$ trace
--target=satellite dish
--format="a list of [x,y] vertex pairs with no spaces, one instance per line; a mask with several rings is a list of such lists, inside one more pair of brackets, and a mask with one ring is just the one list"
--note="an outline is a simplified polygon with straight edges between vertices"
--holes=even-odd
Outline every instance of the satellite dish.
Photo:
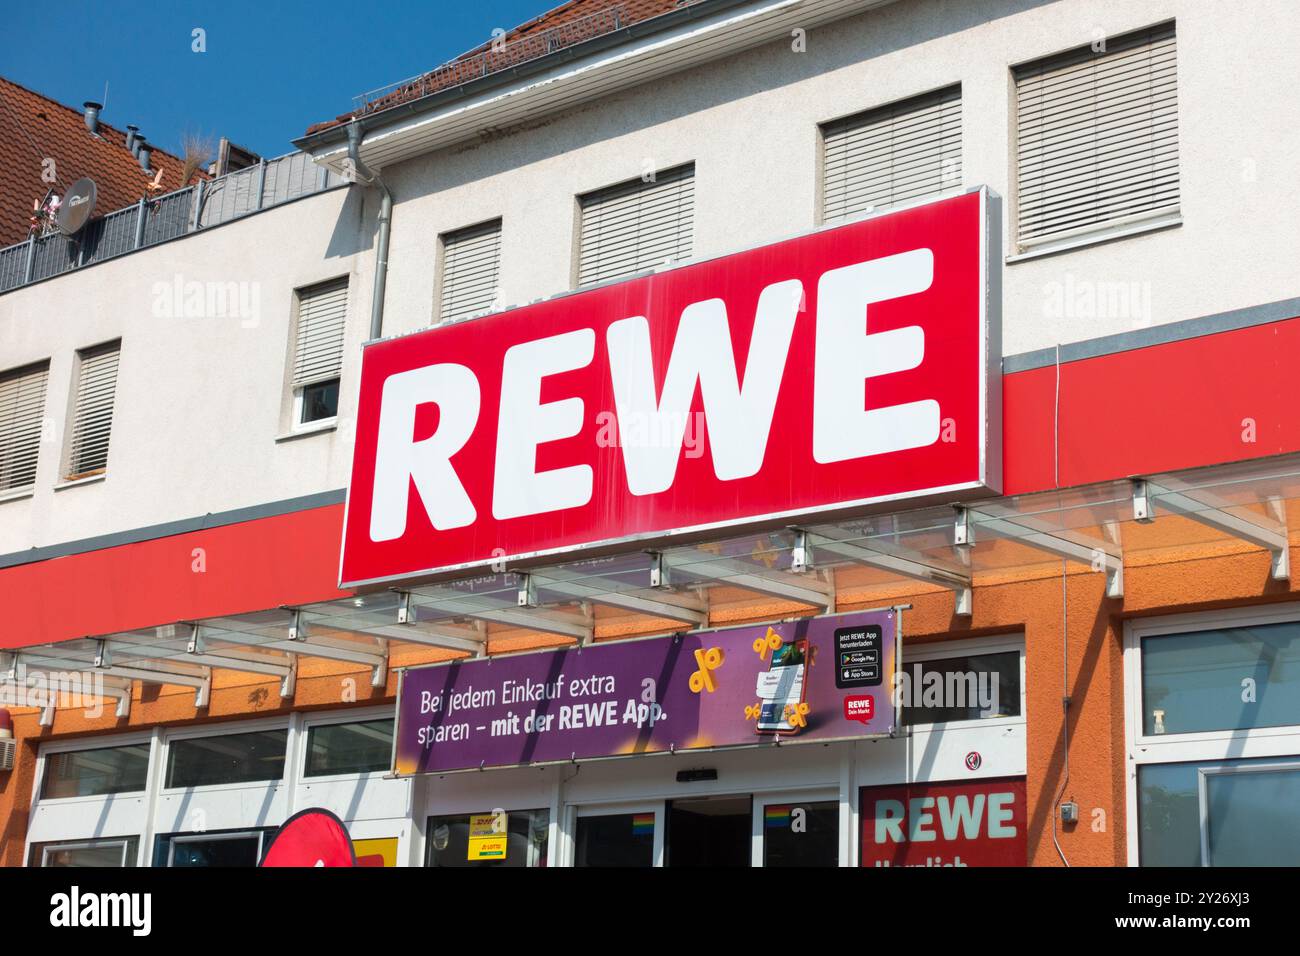
[[96,187],[92,179],[82,178],[72,184],[63,197],[56,215],[56,222],[61,232],[67,235],[74,235],[82,228],[92,215],[96,199]]

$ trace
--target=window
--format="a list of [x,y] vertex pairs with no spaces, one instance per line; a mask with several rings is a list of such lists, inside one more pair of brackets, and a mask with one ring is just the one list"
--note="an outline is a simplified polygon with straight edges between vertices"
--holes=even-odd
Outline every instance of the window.
[[909,726],[952,721],[1015,717],[1021,715],[1021,656],[1018,650],[908,661],[901,670],[906,679],[899,685],[903,692],[902,725]]
[[1175,30],[1171,23],[1106,41],[1104,51],[1085,47],[1015,69],[1017,128],[1016,158],[1017,178],[1018,239],[1022,249],[1102,229],[1175,217],[1179,208],[1178,124]]
[[961,89],[959,85],[877,108],[823,125],[823,186],[822,216],[824,223],[863,214],[961,186]]
[[346,320],[348,281],[345,277],[296,291],[298,309],[291,385],[295,396],[294,425],[298,426],[334,418],[337,414]]
[[283,777],[287,738],[287,729],[174,740],[169,744],[166,786],[170,788],[186,788],[202,786],[279,780]]
[[44,755],[44,774],[40,795],[44,799],[72,797],[99,796],[142,791],[146,788],[150,749],[149,742],[130,745],[51,753]]
[[824,801],[770,804],[763,807],[763,867],[838,867],[839,851],[839,800]]
[[[1300,725],[1300,621],[1283,622],[1146,637],[1141,641],[1142,670],[1143,732],[1148,736]],[[1256,693],[1243,695],[1243,682],[1249,680]]]
[[[490,814],[440,816],[429,818],[427,829],[428,846],[426,864],[430,867],[540,867],[546,865],[549,830],[549,810],[510,811],[506,816],[506,837],[503,856],[487,857],[471,844],[471,827],[478,822],[470,817],[491,818]],[[498,854],[501,845],[499,841],[493,844],[491,853]]]
[[64,475],[66,480],[74,480],[99,474],[105,471],[107,463],[121,342],[113,342],[78,352],[72,423],[70,429],[69,456]]
[[322,724],[310,726],[307,733],[307,754],[304,775],[308,777],[385,771],[390,768],[394,722],[391,718],[363,722]]
[[654,181],[634,180],[580,196],[580,237],[577,277],[579,286],[619,279],[663,264],[688,258],[692,253],[694,190],[694,164],[689,164],[655,174]]
[[132,837],[33,844],[31,851],[31,865],[42,867],[134,867],[137,861],[138,837]]
[[656,817],[654,811],[577,816],[574,865],[578,867],[650,867],[654,865],[654,836]]
[[1136,822],[1130,833],[1129,862],[1149,866],[1193,866],[1292,865],[1300,855],[1300,827],[1293,814],[1300,797],[1300,613],[1293,607],[1244,609],[1132,621],[1126,627],[1127,760],[1130,768],[1129,815]]
[[440,304],[439,316],[443,323],[488,312],[492,309],[496,298],[499,272],[502,224],[500,218],[486,223],[444,234],[441,243],[442,250]]
[[159,838],[155,865],[188,868],[225,867],[256,867],[261,862],[265,832],[258,830],[173,835]]
[[1140,858],[1144,866],[1294,866],[1300,852],[1300,822],[1294,808],[1300,805],[1300,760],[1267,758],[1252,760],[1227,760],[1147,765],[1139,769]]
[[48,362],[0,374],[0,493],[27,488],[33,485],[35,481],[42,430],[42,423],[48,380]]

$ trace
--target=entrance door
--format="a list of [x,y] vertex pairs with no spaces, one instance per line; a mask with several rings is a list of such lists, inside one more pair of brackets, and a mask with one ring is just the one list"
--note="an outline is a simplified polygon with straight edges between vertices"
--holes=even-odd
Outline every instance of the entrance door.
[[669,801],[668,808],[666,863],[672,867],[706,866],[713,867],[749,867],[752,856],[752,798],[746,795]]
[[573,865],[579,867],[651,867],[657,865],[662,849],[660,838],[662,827],[662,804],[643,807],[584,809],[578,811],[574,832]]

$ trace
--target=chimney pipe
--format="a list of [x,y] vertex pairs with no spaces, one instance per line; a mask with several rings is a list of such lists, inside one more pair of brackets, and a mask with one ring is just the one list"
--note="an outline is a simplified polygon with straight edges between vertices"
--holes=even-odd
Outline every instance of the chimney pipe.
[[147,172],[150,171],[150,159],[153,147],[142,143],[139,148],[138,155],[138,161],[141,169]]
[[86,126],[90,133],[98,136],[99,114],[102,108],[102,104],[92,101],[85,101],[83,105],[84,109],[84,121]]
[[133,157],[135,152],[134,145],[137,138],[139,127],[134,125],[127,125],[126,129],[125,148],[133,153]]
[[139,152],[146,142],[146,138],[137,132],[132,135],[130,150],[134,158],[138,158]]

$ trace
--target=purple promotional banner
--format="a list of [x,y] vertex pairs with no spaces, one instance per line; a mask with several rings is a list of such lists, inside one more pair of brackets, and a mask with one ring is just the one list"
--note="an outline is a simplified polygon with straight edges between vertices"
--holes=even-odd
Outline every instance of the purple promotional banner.
[[467,660],[404,671],[398,701],[394,771],[399,775],[514,766],[659,752],[740,746],[890,735],[896,724],[890,689],[896,667],[897,611],[887,609],[701,632],[497,658]]

